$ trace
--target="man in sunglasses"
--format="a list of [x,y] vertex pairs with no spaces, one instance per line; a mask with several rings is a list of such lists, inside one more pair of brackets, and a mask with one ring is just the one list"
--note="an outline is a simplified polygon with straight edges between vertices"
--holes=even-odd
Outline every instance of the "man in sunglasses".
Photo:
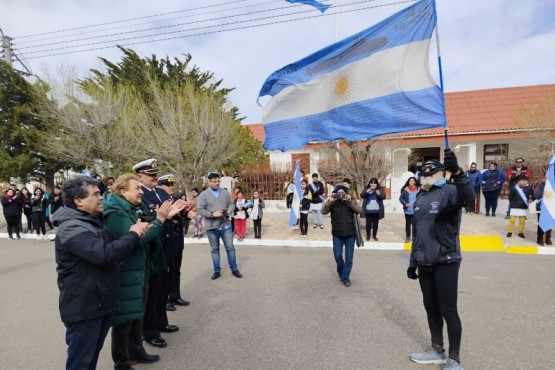
[[[458,164],[456,156],[450,149],[445,149],[443,164],[437,160],[429,160],[424,163],[420,172],[421,189],[414,203],[414,228],[412,248],[407,278],[419,280],[431,335],[431,346],[424,352],[411,354],[410,359],[415,362],[425,364],[445,364],[444,370],[462,369],[459,354],[462,328],[457,308],[458,277],[461,259],[459,235],[462,210],[468,202],[474,202],[475,195],[472,185]],[[444,319],[448,329],[449,344],[448,357],[444,350],[443,331]],[[450,173],[450,177],[445,177],[446,173]]]
[[[509,190],[513,188],[518,182],[518,179],[521,174],[525,174],[528,179],[532,179],[532,173],[529,167],[525,166],[524,163],[525,162],[523,158],[517,158],[514,165],[507,170],[506,175],[506,179],[509,185]],[[510,219],[510,206],[509,204],[507,211],[505,219]]]

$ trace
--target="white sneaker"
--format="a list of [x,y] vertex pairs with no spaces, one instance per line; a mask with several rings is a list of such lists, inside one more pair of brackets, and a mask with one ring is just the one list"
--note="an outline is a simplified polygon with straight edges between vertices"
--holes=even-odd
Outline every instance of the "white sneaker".
[[432,347],[428,347],[425,352],[418,353],[414,353],[409,356],[412,361],[417,363],[424,364],[447,364],[447,357],[445,352],[439,353],[435,351]]
[[450,358],[449,358],[445,364],[445,365],[443,368],[443,370],[463,370],[463,368],[461,364]]

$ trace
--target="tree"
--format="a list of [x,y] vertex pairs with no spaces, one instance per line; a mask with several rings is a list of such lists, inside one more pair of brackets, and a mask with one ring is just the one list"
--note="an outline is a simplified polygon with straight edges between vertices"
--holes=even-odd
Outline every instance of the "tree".
[[251,131],[241,126],[237,108],[230,105],[227,96],[233,89],[221,88],[222,80],[215,80],[212,72],[203,72],[196,66],[191,66],[192,55],[186,54],[184,60],[166,58],[160,60],[154,55],[148,58],[142,58],[132,50],[120,47],[124,55],[120,62],[116,63],[103,59],[107,72],[92,70],[92,76],[80,81],[80,85],[87,94],[92,95],[105,91],[104,84],[109,83],[115,88],[115,96],[133,96],[121,118],[125,140],[123,147],[127,152],[126,159],[139,160],[149,155],[156,157],[181,180],[194,183],[210,169],[224,169],[231,174],[244,164],[264,158],[264,151],[260,142],[253,137]]
[[250,130],[240,125],[234,116],[235,112],[221,108],[223,104],[221,97],[216,97],[208,90],[200,89],[193,83],[162,84],[157,80],[151,80],[148,90],[153,99],[148,105],[144,104],[140,93],[135,96],[134,103],[129,105],[130,110],[124,115],[128,121],[123,122],[129,139],[128,146],[132,147],[131,151],[141,153],[143,157],[156,157],[163,165],[167,171],[173,173],[180,183],[190,184],[196,182],[211,169],[232,169],[236,171],[241,165],[262,158],[264,154],[261,144],[253,138]]
[[[41,113],[51,121],[52,128],[49,133],[43,149],[47,154],[63,159],[71,164],[73,168],[79,170],[86,167],[96,167],[101,159],[104,164],[113,164],[118,172],[123,172],[126,167],[125,158],[130,154],[126,144],[129,140],[122,125],[122,120],[130,100],[125,90],[117,91],[107,78],[98,84],[96,89],[91,89],[86,95],[77,82],[77,76],[74,70],[61,67],[58,71],[58,77],[54,78],[47,74],[49,82],[44,85],[52,88],[49,92],[50,98],[43,93],[38,101]],[[109,169],[104,168],[104,172]]]
[[387,159],[387,149],[382,139],[369,139],[365,141],[351,141],[333,142],[328,144],[324,153],[324,158],[319,161],[318,165],[318,169],[323,178],[330,182],[339,182],[346,177],[350,178],[354,188],[359,192],[363,189],[371,178],[375,177],[382,181],[391,170],[391,163]]
[[555,152],[555,88],[554,88],[542,98],[524,104],[516,118],[518,127],[523,133],[519,148],[519,156],[524,157],[527,165],[531,167],[534,178],[538,180],[543,177],[549,157],[550,153]]
[[[0,61],[0,141],[2,145],[0,152],[0,172],[6,176],[18,177],[24,180],[31,178],[44,179],[48,187],[53,187],[54,173],[65,165],[64,163],[55,157],[48,156],[42,150],[42,146],[47,137],[50,122],[42,117],[36,107],[37,91],[34,86],[15,71],[6,62]],[[37,82],[37,87],[41,83]]]

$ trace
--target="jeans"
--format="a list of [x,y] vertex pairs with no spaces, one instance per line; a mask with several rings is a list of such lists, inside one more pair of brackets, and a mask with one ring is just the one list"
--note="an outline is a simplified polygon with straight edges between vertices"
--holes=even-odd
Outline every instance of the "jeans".
[[226,250],[228,262],[229,266],[232,271],[236,271],[237,267],[235,249],[233,243],[233,230],[230,228],[223,230],[215,229],[207,230],[207,235],[211,248],[211,254],[213,262],[214,272],[221,272],[220,259],[220,237],[223,242],[224,246]]
[[499,193],[500,195],[500,189],[496,190],[490,191],[483,191],[483,193],[485,200],[485,205],[486,213],[489,214],[491,208],[492,215],[493,214],[495,214],[497,208]]
[[[350,273],[352,269],[354,251],[355,239],[355,235],[352,236],[344,237],[333,236],[333,249],[334,257],[336,261],[337,265],[337,272],[342,282],[346,282],[350,281]],[[343,259],[343,245],[345,248],[345,259]]]
[[322,215],[320,210],[312,210],[313,218],[313,223],[316,225],[323,225],[323,215]]
[[[413,221],[414,215],[405,214],[405,228],[406,238],[411,238],[411,235],[413,235],[413,228],[414,230]],[[412,229],[412,234],[411,232]]]
[[256,218],[258,219],[253,219],[253,226],[255,237],[261,237],[261,225],[262,219],[260,218]]
[[46,225],[45,227],[46,217],[44,213],[45,212],[39,211],[41,212],[32,212],[32,217],[33,225],[37,235],[40,235],[41,230],[43,235],[47,234],[46,233]]
[[366,222],[366,229],[367,239],[371,236],[375,238],[377,237],[377,233],[379,224],[379,213],[367,213],[365,214]]
[[307,235],[308,227],[308,213],[302,213],[301,211],[300,216],[300,227],[301,235]]
[[431,335],[432,344],[443,346],[443,324],[445,319],[449,341],[449,357],[458,361],[459,357],[460,345],[462,333],[462,327],[457,308],[458,288],[458,281],[460,262],[454,262],[449,264],[440,264],[433,266],[419,266],[418,270],[419,280]]
[[102,317],[95,319],[72,323],[63,323],[66,327],[66,342],[68,346],[67,353],[66,370],[92,370],[96,369],[98,358],[111,325],[113,312]]

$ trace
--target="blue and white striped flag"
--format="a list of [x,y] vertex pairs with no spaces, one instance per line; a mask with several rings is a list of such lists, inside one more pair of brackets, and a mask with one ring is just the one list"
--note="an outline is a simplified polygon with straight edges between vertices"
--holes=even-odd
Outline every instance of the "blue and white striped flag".
[[314,0],[286,0],[287,2],[292,3],[300,3],[313,6],[323,13],[332,5],[326,4],[322,4],[324,3]]
[[297,160],[295,166],[294,175],[295,187],[294,185],[293,197],[290,210],[290,219],[289,224],[292,226],[296,225],[298,220],[300,216],[300,199],[301,201],[300,195],[302,194],[301,189],[301,181],[300,164],[300,160]]
[[554,228],[555,228],[555,196],[554,192],[555,186],[555,154],[552,154],[550,159],[548,165],[546,176],[546,180],[541,205],[541,211],[540,215],[539,224],[540,228],[545,232]]
[[361,140],[385,134],[446,126],[442,91],[431,77],[429,67],[429,43],[436,23],[435,0],[422,0],[363,31],[284,67],[271,74],[263,84],[258,96],[271,95],[272,99],[263,108],[262,115],[266,136],[264,147],[269,150],[290,150],[304,147],[309,141]]

